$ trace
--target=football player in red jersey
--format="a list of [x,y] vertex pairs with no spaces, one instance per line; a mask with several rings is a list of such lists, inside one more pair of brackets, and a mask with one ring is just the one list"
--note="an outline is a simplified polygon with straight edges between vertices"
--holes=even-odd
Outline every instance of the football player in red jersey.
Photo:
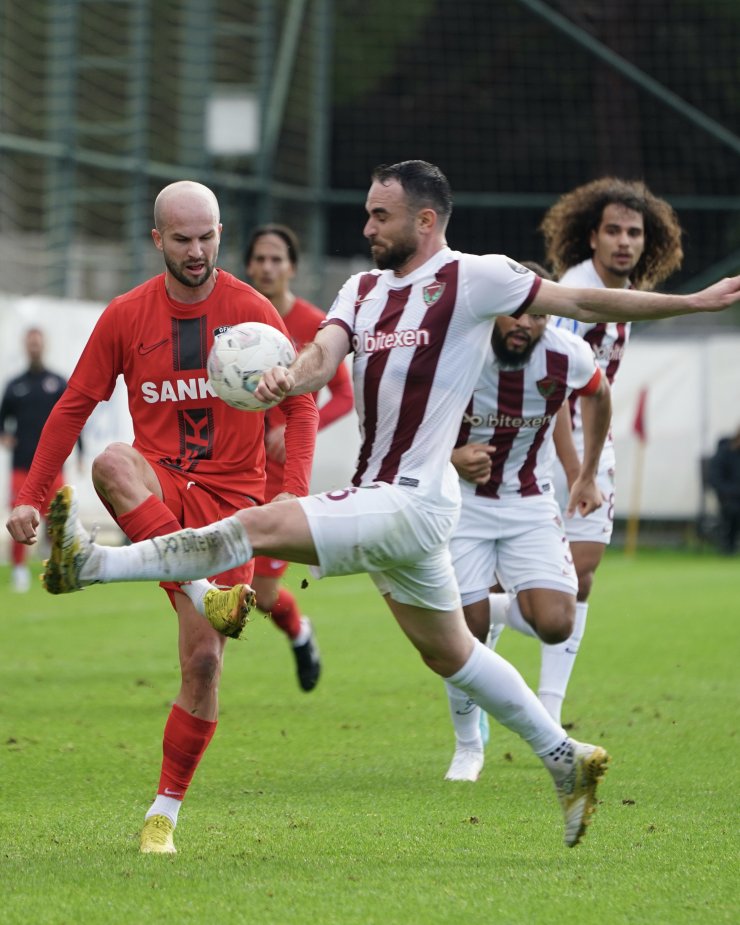
[[[299,257],[299,246],[296,234],[288,226],[266,223],[252,232],[244,257],[245,272],[256,289],[270,300],[280,315],[298,351],[313,339],[326,314],[321,309],[291,292],[291,283],[295,276]],[[252,586],[256,595],[256,606],[266,613],[270,613],[273,621],[288,637],[294,654],[299,685],[305,691],[312,691],[320,678],[321,664],[313,626],[308,618],[301,615],[294,595],[279,583],[289,563],[281,559],[259,556],[254,559],[255,568]],[[279,405],[266,413],[266,429],[267,475],[266,500],[271,500],[280,490],[286,457],[285,440],[285,417]],[[342,363],[327,385],[329,396],[319,407],[319,431],[353,410],[353,396],[351,382],[346,365]]]
[[[218,201],[211,190],[195,182],[179,181],[164,188],[155,200],[153,240],[164,261],[166,271],[112,301],[101,315],[63,394],[45,425],[28,477],[18,496],[7,526],[16,540],[30,544],[36,542],[40,508],[53,479],[94,407],[111,396],[118,374],[124,375],[134,430],[134,444],[112,443],[93,461],[92,476],[96,491],[125,534],[134,542],[187,526],[202,526],[242,508],[265,502],[264,414],[237,411],[216,397],[207,379],[206,360],[215,332],[246,320],[267,323],[287,332],[271,303],[244,282],[216,267],[221,233]],[[207,596],[219,595],[221,606],[234,607],[233,592],[215,590],[208,580],[188,583],[162,583],[178,616],[181,685],[165,727],[160,783],[140,836],[143,853],[174,853],[173,832],[184,795],[217,725],[219,679],[223,663],[224,637],[213,630],[198,612]],[[285,499],[307,494],[318,415],[314,399],[309,394],[281,403],[286,419],[286,463],[278,497]],[[251,580],[253,566],[251,561],[213,577],[223,588]]]

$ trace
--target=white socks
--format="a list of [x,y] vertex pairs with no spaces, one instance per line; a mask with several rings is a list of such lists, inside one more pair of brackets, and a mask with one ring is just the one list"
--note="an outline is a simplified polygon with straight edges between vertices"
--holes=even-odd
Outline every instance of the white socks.
[[158,793],[153,803],[145,815],[145,819],[149,819],[152,815],[164,815],[176,826],[180,809],[183,801]]
[[181,583],[180,588],[181,592],[187,596],[195,608],[201,615],[205,616],[204,599],[206,592],[217,587],[206,579],[197,579],[197,580]]
[[489,594],[489,607],[492,626],[502,623],[525,635],[538,638],[534,629],[524,618],[521,612],[516,594]]
[[446,681],[469,696],[499,722],[518,734],[527,741],[538,756],[547,755],[567,738],[566,733],[550,716],[515,668],[505,660],[476,640],[470,657],[464,666]]
[[95,546],[93,553],[81,569],[80,578],[84,581],[101,582],[151,580],[187,581],[223,572],[242,564],[252,558],[253,550],[245,529],[235,515],[207,526],[195,529],[190,528],[122,547]]
[[585,628],[588,608],[588,602],[577,602],[573,633],[562,643],[551,645],[541,643],[541,664],[538,695],[540,700],[557,723],[561,723],[561,708]]
[[445,679],[445,686],[448,698],[451,717],[455,733],[457,745],[474,750],[482,751],[484,744],[482,740],[480,729],[480,716],[481,710],[466,692],[455,686]]

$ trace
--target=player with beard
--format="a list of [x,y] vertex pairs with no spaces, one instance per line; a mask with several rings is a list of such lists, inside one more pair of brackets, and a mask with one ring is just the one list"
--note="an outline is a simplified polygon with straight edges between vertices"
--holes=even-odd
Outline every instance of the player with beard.
[[[680,267],[683,258],[680,224],[670,204],[652,194],[643,182],[606,177],[588,183],[562,196],[545,215],[540,227],[545,239],[547,260],[562,285],[570,287],[600,287],[617,290],[628,288],[652,290]],[[598,483],[605,503],[588,516],[565,521],[578,579],[578,598],[573,636],[547,653],[540,698],[555,720],[560,722],[562,705],[586,626],[589,599],[596,572],[612,536],[615,499],[615,453],[611,432],[607,437],[599,464]],[[583,322],[569,318],[553,317],[550,322],[585,339],[611,386],[614,382],[630,336],[630,323]],[[560,463],[553,463],[556,492],[562,505],[567,497],[568,487],[577,475],[583,451],[582,403],[573,395],[556,424],[555,439]]]
[[[451,250],[444,235],[452,209],[451,189],[439,167],[414,159],[375,168],[367,198],[364,232],[380,269],[354,275],[344,284],[314,341],[305,347],[288,369],[266,370],[254,393],[265,403],[315,391],[327,383],[350,350],[353,354],[354,392],[362,439],[355,475],[347,488],[246,509],[207,527],[182,531],[116,549],[93,543],[78,520],[74,490],[67,485],[52,504],[52,550],[43,581],[51,593],[67,593],[95,583],[163,578],[179,581],[237,565],[260,553],[307,564],[318,578],[368,572],[401,628],[428,667],[465,692],[495,718],[524,739],[551,776],[564,814],[566,846],[579,843],[597,805],[596,792],[609,758],[603,747],[574,741],[548,713],[514,667],[474,637],[466,624],[448,546],[460,510],[460,484],[450,460],[461,420],[487,357],[495,316],[554,313],[584,320],[623,320],[722,310],[740,301],[740,278],[727,279],[687,296],[559,287],[503,255],[473,255]],[[215,611],[207,599],[199,609],[221,633],[239,635],[247,615],[247,606],[233,619]]]
[[[558,409],[571,394],[579,394],[584,414],[584,457],[568,503],[567,516],[585,516],[600,505],[601,499],[595,480],[599,457],[610,424],[610,389],[584,340],[547,325],[547,316],[498,317],[495,322],[488,356],[464,416],[452,460],[461,478],[462,500],[460,520],[449,544],[468,627],[485,644],[491,629],[496,636],[505,625],[539,639],[542,651],[570,637],[574,623],[577,583],[561,515],[549,473],[553,428]],[[484,764],[484,750],[480,708],[462,691],[447,681],[446,685],[456,741],[455,753],[445,779],[453,781],[476,781]],[[511,593],[489,594],[489,587],[497,583]]]
[[[101,315],[64,392],[48,418],[26,480],[7,524],[15,540],[29,544],[36,541],[40,507],[53,479],[94,407],[111,396],[118,374],[124,375],[134,432],[134,444],[112,443],[93,461],[92,476],[95,490],[124,533],[133,541],[169,533],[183,526],[199,527],[243,508],[264,502],[265,473],[264,414],[234,410],[216,396],[207,380],[206,359],[216,331],[247,320],[267,323],[287,333],[279,315],[266,298],[216,265],[221,232],[218,201],[211,190],[197,183],[182,180],[165,187],[155,199],[153,241],[164,260],[165,272],[113,300]],[[219,681],[222,668],[225,638],[207,624],[196,609],[206,596],[227,614],[240,609],[254,565],[247,560],[234,569],[209,571],[215,584],[227,587],[242,582],[240,591],[218,591],[207,581],[162,584],[178,617],[181,683],[164,729],[162,766],[156,796],[146,816],[139,847],[144,853],[174,853],[173,833],[184,796],[217,726]],[[285,470],[280,498],[293,497],[307,493],[318,415],[314,400],[306,394],[281,405],[287,419]]]

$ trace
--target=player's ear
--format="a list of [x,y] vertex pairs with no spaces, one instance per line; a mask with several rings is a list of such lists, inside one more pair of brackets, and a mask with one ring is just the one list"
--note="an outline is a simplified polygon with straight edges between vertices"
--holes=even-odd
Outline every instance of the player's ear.
[[162,237],[159,231],[154,227],[151,232],[152,238],[156,247],[161,251],[163,249],[162,244]]
[[438,219],[437,213],[432,208],[422,208],[417,215],[417,225],[420,231],[424,233],[428,233],[432,231],[436,228]]

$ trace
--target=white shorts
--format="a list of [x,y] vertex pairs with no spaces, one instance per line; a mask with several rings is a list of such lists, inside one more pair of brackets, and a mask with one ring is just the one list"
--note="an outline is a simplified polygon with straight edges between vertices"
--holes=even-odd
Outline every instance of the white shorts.
[[496,499],[479,498],[464,491],[460,521],[451,541],[450,548],[463,602],[469,604],[487,597],[489,587],[498,580],[506,590],[514,593],[527,588],[547,588],[576,594],[577,580],[560,510],[552,493],[528,497],[513,496]]
[[[613,453],[608,454],[604,453],[600,460],[597,476],[597,484],[602,494],[602,505],[597,509],[585,517],[576,512],[571,518],[564,518],[566,534],[570,542],[593,542],[609,545],[612,537],[615,499],[615,474]],[[552,472],[557,500],[564,512],[567,507],[569,494],[566,477],[561,465],[556,461]]]
[[414,491],[386,483],[375,483],[367,486],[335,490],[298,499],[306,515],[320,565],[310,569],[317,578],[367,572],[382,594],[388,594],[397,602],[439,611],[450,611],[460,606],[460,598],[448,546],[449,538],[460,514],[457,506],[432,506],[415,496]]

